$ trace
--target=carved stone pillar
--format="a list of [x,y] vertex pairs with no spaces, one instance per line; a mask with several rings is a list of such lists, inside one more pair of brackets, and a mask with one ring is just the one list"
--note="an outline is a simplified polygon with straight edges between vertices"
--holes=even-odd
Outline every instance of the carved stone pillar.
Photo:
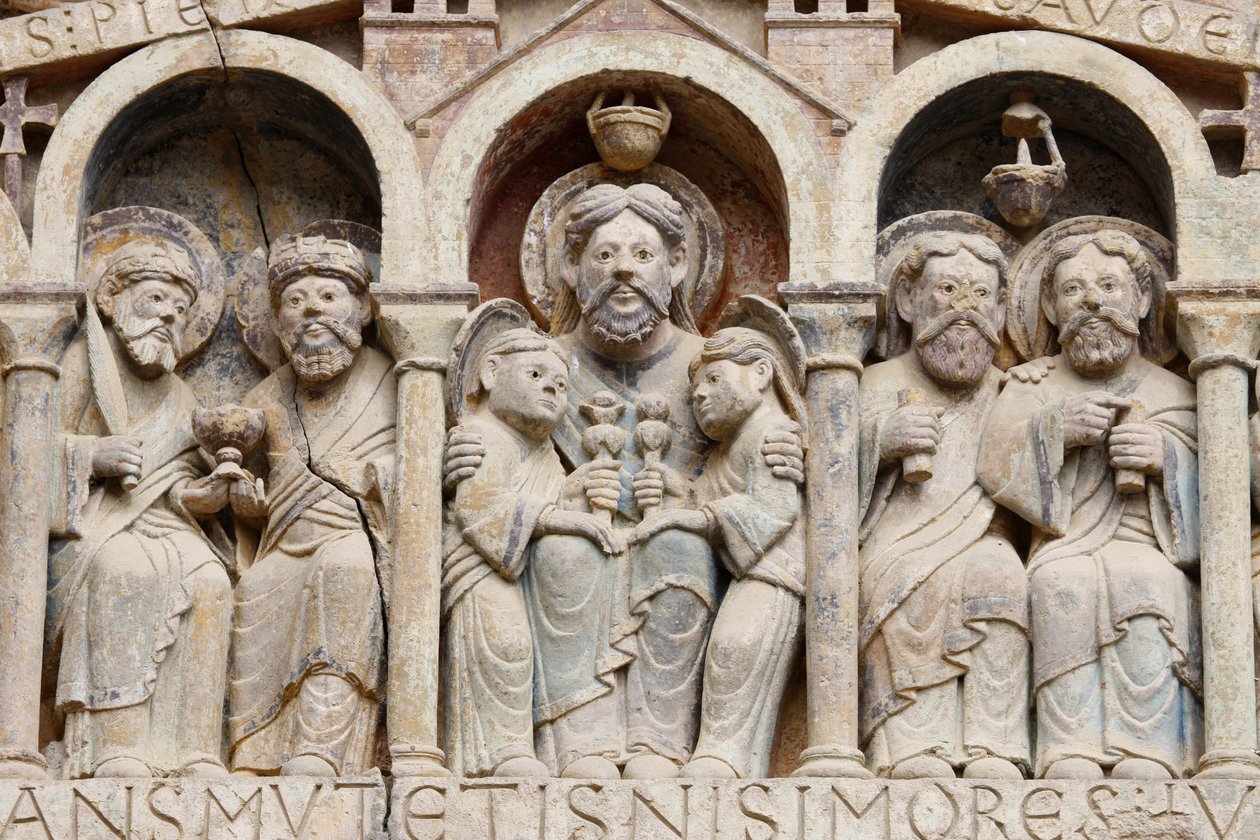
[[1252,597],[1250,566],[1250,502],[1248,420],[1248,380],[1260,342],[1260,301],[1248,298],[1248,290],[1204,291],[1178,289],[1178,340],[1190,360],[1189,372],[1197,386],[1199,477],[1201,532],[1201,583],[1204,683],[1205,750],[1198,776],[1209,778],[1260,778],[1260,759],[1257,755],[1257,734]]
[[869,778],[858,742],[858,533],[859,523],[858,452],[858,384],[863,356],[873,343],[877,302],[884,293],[878,285],[852,283],[819,289],[784,285],[779,290],[808,350],[807,408],[809,413],[809,448],[806,455],[807,576],[806,593],[807,745],[795,776]]
[[435,289],[376,288],[372,293],[379,307],[377,322],[384,341],[397,361],[398,407],[396,434],[395,527],[388,629],[387,732],[394,776],[448,776],[438,738],[440,590],[442,507],[441,475],[445,434],[445,368],[454,337],[478,295],[475,285]]
[[75,303],[82,294],[73,290],[38,291],[11,289],[0,292],[0,344],[2,351],[4,390],[2,444],[5,455],[0,465],[0,547],[0,578],[4,602],[0,611],[0,695],[5,700],[0,718],[0,778],[39,778],[45,776],[45,763],[39,751],[40,686],[46,601],[48,535],[51,511],[54,389],[60,370],[57,364],[76,325]]

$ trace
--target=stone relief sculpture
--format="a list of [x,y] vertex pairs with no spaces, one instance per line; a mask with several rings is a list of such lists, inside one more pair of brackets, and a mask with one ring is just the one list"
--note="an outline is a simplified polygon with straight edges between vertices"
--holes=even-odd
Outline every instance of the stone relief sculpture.
[[254,471],[266,479],[265,498],[245,483],[234,486],[230,504],[236,517],[240,579],[236,586],[230,681],[229,736],[233,771],[322,776],[361,774],[374,765],[384,654],[382,596],[376,567],[388,570],[396,397],[392,360],[363,341],[363,332],[373,318],[367,289],[372,276],[358,248],[344,240],[289,234],[273,244],[266,272],[275,328],[288,361],[252,390],[244,402],[266,413],[265,460]]
[[1036,773],[1047,778],[1128,778],[1165,779],[1193,774],[1201,751],[1201,688],[1197,584],[1188,576],[1199,560],[1195,393],[1191,384],[1163,368],[1163,292],[1170,256],[1168,243],[1149,229],[1117,219],[1082,217],[1051,227],[1028,246],[1015,264],[1011,311],[1012,333],[1023,356],[1044,358],[1028,381],[1012,381],[998,397],[985,428],[977,475],[994,499],[1030,522],[1034,529],[1028,564],[1037,719]]
[[[534,653],[530,623],[520,577],[539,554],[537,539],[551,533],[582,537],[609,557],[617,552],[622,538],[593,514],[558,508],[565,474],[550,436],[568,408],[567,367],[558,344],[533,329],[527,312],[518,304],[500,298],[474,310],[457,339],[450,366],[450,413],[465,432],[477,434],[486,446],[486,455],[474,474],[460,483],[446,511],[443,560],[443,597],[447,755],[452,772],[466,776],[547,776],[549,768],[535,757],[533,717]],[[609,564],[607,556],[594,562]]]
[[1020,778],[1029,761],[1027,718],[1028,624],[1025,572],[1002,512],[975,479],[981,431],[998,395],[1001,373],[992,365],[1005,322],[1004,297],[1008,258],[1019,246],[996,226],[970,214],[938,212],[902,220],[881,235],[882,275],[888,278],[887,361],[868,367],[861,382],[860,472],[865,513],[861,531],[860,638],[862,740],[869,767],[879,775],[900,778],[953,778],[957,768],[968,778]]
[[59,411],[63,433],[59,448],[61,487],[54,518],[54,541],[50,556],[48,610],[49,663],[57,662],[56,709],[65,716],[65,775],[70,778],[184,775],[205,778],[226,776],[219,747],[230,621],[230,590],[225,557],[200,524],[227,504],[229,485],[208,472],[188,420],[198,401],[174,369],[206,340],[222,309],[222,270],[206,238],[181,216],[152,208],[134,206],[90,219],[82,258],[89,292],[81,334],[63,357]]
[[631,535],[635,545],[674,528],[706,537],[733,578],[721,603],[708,643],[704,669],[699,738],[691,760],[680,771],[686,777],[759,778],[767,774],[774,731],[789,669],[801,643],[805,568],[801,488],[790,478],[776,476],[760,450],[767,435],[797,435],[806,421],[803,397],[805,350],[786,314],[764,298],[744,296],[727,320],[739,324],[724,327],[707,340],[689,366],[694,415],[701,431],[716,443],[691,491],[691,506],[649,511]]
[[[571,467],[560,505],[565,509],[603,513],[615,528],[630,529],[640,520],[640,511],[686,507],[689,484],[701,467],[709,444],[696,425],[688,398],[688,364],[704,348],[688,304],[688,214],[668,192],[648,182],[623,187],[603,182],[571,197],[551,317],[553,333],[569,368],[569,409],[552,436],[563,462]],[[539,751],[560,775],[585,778],[659,778],[676,776],[697,742],[703,656],[716,603],[717,568],[706,537],[674,527],[642,540],[614,559],[584,537],[544,536],[525,575],[536,653],[536,722],[539,727]],[[669,445],[648,453],[622,452],[639,423],[639,404],[658,404],[663,397],[662,411],[644,417],[668,416]],[[478,464],[485,451],[481,436],[456,428],[448,450],[448,479],[457,483]],[[800,480],[801,454],[798,435],[788,431],[763,440],[765,462],[780,474]],[[634,453],[644,465],[630,477]],[[547,544],[567,540],[568,547]]]

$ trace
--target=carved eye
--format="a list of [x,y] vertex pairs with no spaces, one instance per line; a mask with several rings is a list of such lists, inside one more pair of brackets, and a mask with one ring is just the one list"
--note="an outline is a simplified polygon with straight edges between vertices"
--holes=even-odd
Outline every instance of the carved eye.
[[154,293],[149,297],[153,303],[161,303],[163,300],[163,296],[159,293]]
[[296,296],[290,296],[287,300],[287,304],[291,307],[296,307],[300,305],[301,301],[300,297]]
[[945,294],[950,295],[954,294],[956,290],[956,286],[953,283],[946,282],[939,284],[938,289]]
[[1064,288],[1063,292],[1067,295],[1077,295],[1080,291],[1080,287],[1076,284],[1070,284]]
[[186,312],[186,307],[182,305],[176,306],[176,314],[183,316]]
[[1106,292],[1110,293],[1114,291],[1116,287],[1115,283],[1111,281],[1104,281],[1101,285],[1102,290]]
[[707,381],[711,384],[717,384],[720,380],[720,376],[716,373],[710,373],[707,378]]
[[330,292],[324,292],[321,299],[325,302],[331,303],[335,300],[335,296]]
[[535,380],[541,380],[542,376],[541,372],[537,369],[531,369],[530,374],[531,378]]
[[652,252],[644,247],[635,252],[636,259],[641,262],[649,262],[654,256]]
[[982,287],[977,289],[973,291],[973,295],[979,298],[986,298],[990,295],[988,289]]
[[555,384],[555,386],[558,392],[564,392],[567,388],[567,382],[563,379],[558,379]]
[[596,260],[602,263],[607,263],[613,259],[613,253],[609,250],[605,249],[596,253]]

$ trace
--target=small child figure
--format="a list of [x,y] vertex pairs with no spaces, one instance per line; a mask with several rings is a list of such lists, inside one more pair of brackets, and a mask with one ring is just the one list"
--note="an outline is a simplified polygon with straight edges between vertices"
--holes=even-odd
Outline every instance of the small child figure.
[[456,776],[547,776],[550,770],[534,754],[533,711],[534,652],[526,606],[519,580],[532,556],[535,538],[552,533],[585,537],[609,555],[624,547],[611,529],[589,513],[560,510],[556,505],[566,475],[549,437],[567,409],[567,369],[563,355],[551,340],[533,329],[527,312],[511,300],[494,300],[476,309],[457,338],[449,370],[451,376],[449,410],[462,429],[475,432],[484,439],[486,455],[474,474],[459,484],[444,516],[442,591],[445,715],[449,766]]
[[[704,674],[700,736],[691,761],[680,770],[683,777],[754,778],[766,776],[779,708],[792,660],[802,640],[805,569],[802,493],[795,481],[774,476],[761,451],[768,432],[789,431],[799,434],[803,420],[804,346],[785,313],[765,299],[745,295],[736,306],[735,319],[742,325],[723,328],[707,341],[690,366],[694,411],[700,429],[716,442],[694,487],[697,509],[670,509],[649,514],[630,537],[635,543],[674,527],[708,536],[734,579],[721,605],[710,635]],[[679,476],[664,476],[666,483],[683,481]]]

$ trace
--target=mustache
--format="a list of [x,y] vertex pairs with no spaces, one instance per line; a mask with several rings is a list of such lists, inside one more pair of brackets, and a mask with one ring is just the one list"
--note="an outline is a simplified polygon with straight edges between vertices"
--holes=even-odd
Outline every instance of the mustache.
[[971,326],[984,337],[987,342],[996,347],[1000,344],[1001,338],[991,323],[985,318],[973,310],[950,310],[934,318],[915,339],[916,346],[922,347],[955,324],[963,323]]
[[1111,307],[1103,307],[1096,311],[1079,312],[1072,315],[1066,323],[1059,329],[1059,340],[1061,344],[1069,343],[1076,337],[1083,328],[1095,323],[1110,323],[1114,328],[1131,337],[1137,337],[1139,333],[1138,320],[1128,313]]
[[625,287],[632,289],[660,316],[667,314],[669,301],[662,299],[646,281],[638,277],[633,277],[623,280],[614,278],[606,281],[595,290],[586,303],[583,314],[587,314],[604,306],[610,296],[615,292]]
[[328,316],[320,316],[308,320],[299,326],[292,334],[288,344],[292,347],[303,341],[307,334],[317,328],[322,327],[330,332],[344,345],[351,350],[356,350],[362,345],[362,335],[356,324]]
[[160,318],[154,318],[136,321],[123,318],[115,320],[114,327],[124,341],[134,342],[147,336],[153,335],[161,339],[170,346],[177,357],[182,353],[182,342],[180,334]]

